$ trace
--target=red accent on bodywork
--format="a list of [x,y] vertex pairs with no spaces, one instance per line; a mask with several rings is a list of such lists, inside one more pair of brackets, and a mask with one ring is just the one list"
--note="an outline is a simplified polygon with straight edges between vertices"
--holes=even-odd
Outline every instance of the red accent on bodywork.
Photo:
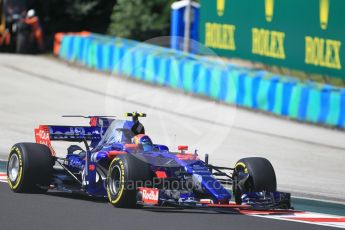
[[198,201],[202,204],[213,204],[213,201],[210,199],[200,199],[200,201]]
[[35,130],[35,137],[36,143],[45,145],[49,147],[53,156],[55,156],[56,155],[54,150],[51,145],[50,135],[49,130],[47,125],[40,125],[38,129],[37,127]]
[[181,160],[199,160],[198,156],[194,154],[185,153],[183,154],[176,154],[176,157]]
[[96,168],[97,167],[93,164],[90,164],[89,167],[89,171],[94,171]]
[[92,117],[91,116],[90,121],[89,123],[91,127],[93,127],[97,126],[98,120],[98,118],[96,117]]
[[125,144],[125,148],[128,149],[139,149],[139,144]]
[[167,178],[166,172],[164,171],[155,171],[156,177],[162,179]]
[[123,151],[118,151],[112,150],[114,151],[109,151],[107,154],[109,159],[110,157],[111,159],[117,156],[117,155],[126,154],[128,153]]
[[180,151],[184,151],[188,150],[188,146],[178,146],[178,150]]
[[153,188],[139,187],[138,189],[140,193],[141,191],[142,197],[141,201],[145,204],[149,204],[154,205],[158,204],[159,198],[159,190],[155,188]]

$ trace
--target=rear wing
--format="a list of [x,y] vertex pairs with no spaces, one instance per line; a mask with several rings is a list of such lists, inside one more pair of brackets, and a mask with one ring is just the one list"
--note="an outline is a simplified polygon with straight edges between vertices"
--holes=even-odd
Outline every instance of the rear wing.
[[90,146],[95,146],[102,138],[102,136],[105,131],[107,127],[91,126],[93,127],[87,126],[63,126],[45,125],[41,125],[35,129],[35,137],[36,143],[43,144],[47,146],[51,149],[52,155],[55,155],[55,152],[51,145],[51,141],[59,141],[80,142],[83,140],[91,141]]

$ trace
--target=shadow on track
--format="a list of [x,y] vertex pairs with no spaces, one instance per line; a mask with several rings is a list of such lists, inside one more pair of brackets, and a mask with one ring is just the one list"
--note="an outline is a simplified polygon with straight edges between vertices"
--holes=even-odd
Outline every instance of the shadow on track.
[[109,202],[107,198],[101,197],[93,197],[82,194],[74,193],[61,192],[53,191],[49,191],[43,195],[59,197],[64,198],[70,199],[87,201],[99,203],[107,203]]
[[[147,212],[159,213],[163,213],[184,214],[198,214],[196,215],[203,214],[229,214],[242,215],[234,210],[220,210],[198,209],[193,208],[171,207],[139,207],[135,209]],[[109,202],[107,198],[97,197],[93,197],[82,194],[74,193],[69,193],[53,191],[49,191],[43,195],[76,200],[85,201],[103,204],[109,204]]]
[[196,215],[203,214],[208,214],[206,215],[214,214],[218,215],[220,214],[224,214],[241,215],[241,214],[233,210],[217,210],[201,209],[183,208],[165,207],[144,207],[146,208],[142,208],[142,210],[157,213],[164,213],[183,214],[198,214]]

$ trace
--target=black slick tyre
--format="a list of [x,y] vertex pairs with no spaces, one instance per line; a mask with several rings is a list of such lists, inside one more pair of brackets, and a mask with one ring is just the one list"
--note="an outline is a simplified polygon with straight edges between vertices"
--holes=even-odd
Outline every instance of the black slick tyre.
[[107,192],[110,203],[116,207],[125,208],[133,208],[137,207],[137,187],[144,186],[148,182],[152,181],[152,172],[150,169],[149,164],[129,154],[122,154],[115,157],[112,161],[109,167],[107,178]]
[[240,205],[242,202],[241,196],[247,192],[260,192],[264,191],[268,192],[272,192],[276,191],[277,187],[276,177],[275,172],[271,163],[267,159],[258,157],[252,157],[248,158],[244,158],[238,161],[235,166],[233,176],[233,194],[235,198],[235,202]]
[[47,191],[51,181],[53,172],[53,167],[54,161],[50,149],[46,146],[41,144],[33,143],[18,143],[13,146],[10,152],[7,165],[7,178],[8,184],[11,190],[17,193],[39,193]]

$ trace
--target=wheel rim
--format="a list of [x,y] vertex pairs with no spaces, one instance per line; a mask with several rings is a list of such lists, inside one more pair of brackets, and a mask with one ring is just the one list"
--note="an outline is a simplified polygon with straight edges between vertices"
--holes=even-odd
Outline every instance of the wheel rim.
[[8,166],[8,175],[10,180],[12,181],[16,181],[16,180],[18,176],[19,170],[19,159],[17,155],[18,154],[12,154],[12,156],[10,158]]
[[[251,178],[248,176],[250,176],[249,173],[245,172],[245,168],[244,168],[240,166],[235,169],[234,176],[234,181],[236,181],[236,187],[242,180],[246,179],[245,183],[245,187],[242,187],[243,191],[241,191],[241,195],[243,193],[249,192],[252,192],[253,188],[253,182]],[[250,178],[247,178],[248,177]]]
[[111,193],[114,195],[115,195],[119,192],[120,188],[121,175],[121,171],[119,167],[120,166],[115,166],[112,170],[110,177],[110,181],[109,185]]

